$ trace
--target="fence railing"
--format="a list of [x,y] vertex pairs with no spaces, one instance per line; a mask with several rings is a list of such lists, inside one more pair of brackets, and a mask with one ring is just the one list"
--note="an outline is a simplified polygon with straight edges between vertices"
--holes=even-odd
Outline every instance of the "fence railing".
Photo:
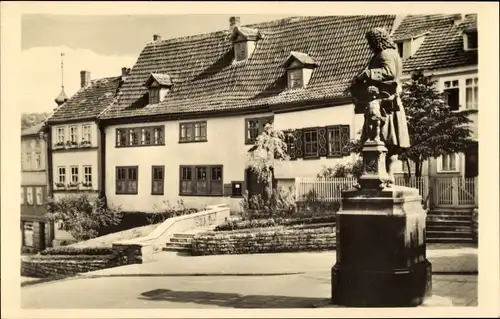
[[[477,177],[465,178],[460,176],[450,177],[437,177],[430,179],[427,175],[419,178],[397,175],[395,178],[395,185],[410,187],[418,189],[420,195],[425,199],[429,199],[431,194],[433,202],[436,206],[451,206],[455,207],[464,206],[477,206],[478,202],[478,186]],[[296,197],[300,202],[308,198],[331,202],[340,202],[342,191],[352,189],[357,182],[355,178],[295,178],[295,185]]]

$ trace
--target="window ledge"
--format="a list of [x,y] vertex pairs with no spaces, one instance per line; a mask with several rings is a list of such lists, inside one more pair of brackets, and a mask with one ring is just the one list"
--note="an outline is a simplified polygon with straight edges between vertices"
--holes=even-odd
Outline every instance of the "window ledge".
[[156,196],[162,196],[165,194],[163,193],[155,193],[151,192],[151,195]]
[[224,197],[224,195],[222,194],[185,194],[179,193],[179,196],[192,197]]
[[115,143],[115,148],[126,148],[143,147],[160,146],[165,146],[165,143],[160,143],[162,144],[147,144],[129,145],[116,145]]
[[192,143],[198,143],[207,142],[208,140],[206,139],[204,140],[188,140],[184,141],[180,140],[178,142],[179,144]]

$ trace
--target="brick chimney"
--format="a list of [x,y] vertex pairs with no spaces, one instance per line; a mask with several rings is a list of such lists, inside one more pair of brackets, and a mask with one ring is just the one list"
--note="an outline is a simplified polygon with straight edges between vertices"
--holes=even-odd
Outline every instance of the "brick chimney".
[[230,23],[229,28],[231,30],[236,26],[240,26],[240,17],[232,16],[231,18],[230,16],[229,23]]
[[157,34],[154,34],[153,37],[153,42],[161,41],[161,36]]
[[82,71],[80,72],[81,84],[81,88],[83,88],[90,84],[90,80],[91,80],[90,76],[90,72],[88,71]]

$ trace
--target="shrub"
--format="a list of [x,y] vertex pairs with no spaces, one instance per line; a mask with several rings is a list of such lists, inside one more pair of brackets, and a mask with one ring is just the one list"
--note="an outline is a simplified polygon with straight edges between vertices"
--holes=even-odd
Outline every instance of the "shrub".
[[478,209],[476,208],[474,208],[472,212],[471,222],[472,226],[472,232],[475,243],[478,239]]
[[258,228],[266,228],[280,226],[289,226],[310,224],[329,223],[335,223],[336,214],[331,214],[329,215],[319,216],[315,217],[303,218],[272,218],[256,220],[228,221],[214,228],[214,231],[228,231],[245,229]]
[[249,197],[246,190],[240,205],[243,210],[243,219],[258,219],[264,217],[284,217],[291,216],[296,213],[297,209],[295,194],[293,187],[287,189],[281,187],[273,190],[270,200],[266,202],[260,194]]
[[108,247],[86,247],[78,248],[80,247],[75,247],[61,246],[63,247],[49,248],[39,253],[42,255],[108,255],[113,254],[117,251]]
[[317,175],[318,178],[331,178],[348,177],[352,177],[359,178],[363,174],[364,166],[363,162],[360,158],[354,163],[342,164],[338,164],[333,167],[323,167],[321,171]]
[[121,220],[122,215],[118,207],[106,207],[105,198],[90,197],[88,194],[80,194],[76,195],[66,195],[57,201],[50,197],[46,205],[47,211],[46,215],[49,220],[62,222],[62,228],[73,236],[78,241],[91,239],[97,237],[99,229],[110,226],[119,224]]
[[147,219],[150,224],[161,223],[170,218],[180,216],[196,213],[200,210],[193,208],[187,208],[184,203],[185,202],[181,199],[177,201],[177,206],[172,206],[169,201],[163,201],[164,206],[163,209],[159,210],[154,205],[155,212],[148,214]]
[[310,190],[304,197],[302,201],[297,204],[298,210],[301,215],[309,215],[313,216],[329,214],[336,213],[340,208],[340,202],[329,202],[318,196],[314,190]]

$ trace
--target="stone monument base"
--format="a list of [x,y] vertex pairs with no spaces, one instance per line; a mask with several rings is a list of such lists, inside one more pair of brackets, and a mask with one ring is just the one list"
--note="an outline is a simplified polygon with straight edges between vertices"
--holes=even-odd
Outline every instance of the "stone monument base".
[[336,230],[337,234],[337,262],[332,269],[332,303],[339,305],[353,307],[408,307],[422,305],[424,298],[431,295],[431,264],[426,258],[425,227],[426,214],[421,205],[421,199],[417,189],[395,186],[381,190],[355,190],[344,192],[342,197],[343,209],[337,216]]

